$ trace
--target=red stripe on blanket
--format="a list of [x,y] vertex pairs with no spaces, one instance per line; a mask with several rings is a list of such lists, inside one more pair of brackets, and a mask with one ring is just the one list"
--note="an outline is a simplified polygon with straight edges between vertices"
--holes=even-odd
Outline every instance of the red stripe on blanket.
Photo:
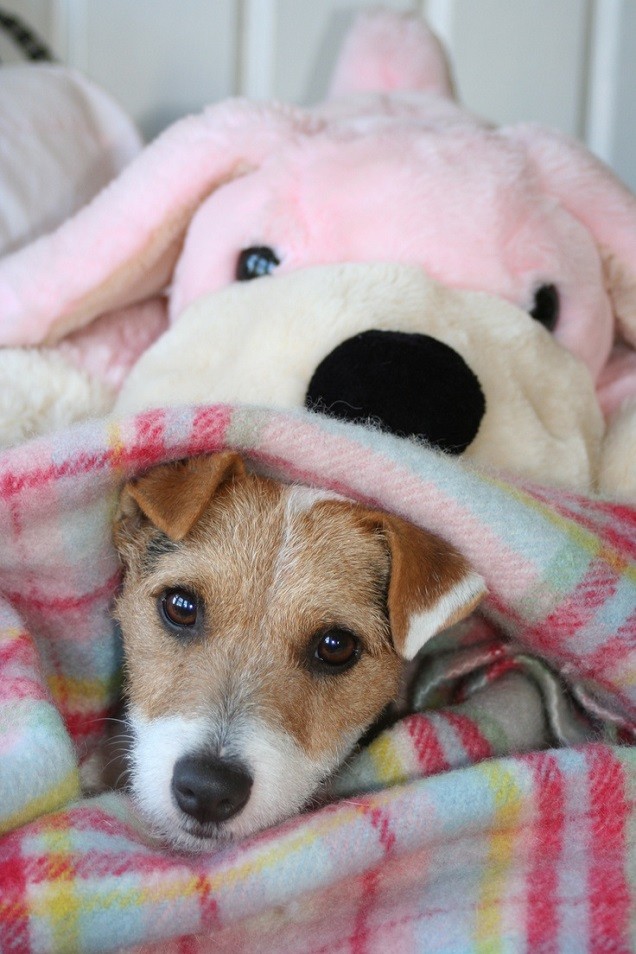
[[232,412],[229,406],[214,406],[212,407],[202,407],[196,411],[192,424],[186,456],[212,452],[215,446],[219,446],[224,443],[227,431],[232,419]]
[[553,650],[558,650],[554,643],[562,643],[570,639],[585,625],[590,622],[597,611],[615,592],[620,578],[615,569],[600,557],[591,562],[585,575],[576,587],[554,612],[530,631],[534,645]]
[[120,462],[141,469],[148,467],[165,457],[166,452],[165,439],[165,425],[166,415],[163,410],[158,409],[153,411],[144,412],[135,418],[135,442],[121,449]]
[[51,614],[58,613],[71,613],[86,609],[97,603],[102,603],[113,595],[119,584],[121,577],[121,571],[117,570],[101,587],[80,595],[60,597],[46,596],[41,597],[33,593],[4,592],[3,595],[13,606]]
[[211,887],[206,875],[201,875],[197,880],[197,893],[199,897],[199,907],[201,920],[201,924],[205,927],[206,931],[212,930],[216,931],[221,929],[221,924],[217,902],[211,892]]
[[561,489],[556,493],[534,486],[528,489],[532,497],[549,506],[566,519],[588,530],[619,552],[622,556],[636,558],[636,508],[629,506],[577,496]]
[[[602,553],[588,565],[585,575],[578,585],[554,611],[531,627],[524,626],[521,616],[515,613],[492,593],[487,597],[494,610],[518,627],[517,638],[526,643],[534,650],[540,649],[547,657],[571,663],[585,676],[591,676],[604,686],[603,672],[611,661],[601,656],[603,664],[601,669],[591,669],[587,657],[596,647],[584,646],[577,652],[573,637],[592,620],[595,614],[615,594],[620,578],[616,571],[603,557]],[[607,688],[617,691],[612,679]]]
[[[53,482],[72,477],[81,477],[92,473],[124,467],[137,471],[148,467],[167,458],[166,427],[167,418],[165,412],[159,410],[140,414],[134,420],[134,436],[125,446],[101,447],[91,453],[80,452],[62,461],[31,466],[27,469],[6,472],[0,475],[0,498],[8,500],[26,490],[37,490]],[[222,444],[232,417],[231,407],[226,406],[203,407],[195,414],[183,436],[185,442],[172,456],[184,456],[207,452]]]
[[361,899],[356,915],[352,934],[349,940],[351,954],[365,954],[371,934],[368,924],[369,915],[373,911],[385,862],[395,845],[395,836],[390,827],[390,812],[380,808],[372,808],[368,814],[372,825],[379,835],[379,841],[384,853],[380,862],[370,870],[366,872],[357,880]]
[[28,898],[27,885],[27,860],[21,857],[19,852],[7,854],[4,860],[0,857],[0,884],[2,888],[0,895],[0,952],[26,952],[30,950]]
[[[0,842],[0,886],[5,887],[2,864],[9,872],[20,867],[22,857],[29,862],[23,870],[25,878],[23,896],[28,898],[31,887],[39,885],[56,885],[60,880],[67,884],[69,869],[77,880],[138,875],[145,875],[152,878],[174,871],[175,859],[169,853],[141,848],[139,835],[132,826],[99,809],[82,806],[42,817],[5,837]],[[104,851],[97,847],[87,853],[84,848],[82,832],[92,838],[100,832],[107,836]],[[62,855],[52,855],[55,833],[60,835],[59,843],[64,847]],[[74,891],[77,884],[69,882],[70,889]],[[125,848],[114,842],[120,842],[125,841]],[[5,896],[0,891],[0,901]],[[0,943],[0,952],[5,950]]]
[[35,665],[37,658],[34,647],[27,634],[24,632],[17,636],[11,636],[7,641],[0,644],[0,666],[4,667],[10,665],[23,667]]
[[50,697],[39,676],[40,667],[35,647],[27,633],[23,633],[0,645],[0,702],[10,702],[19,701],[28,698],[34,700],[48,700]]
[[534,775],[536,805],[537,806],[529,864],[526,921],[528,950],[551,954],[558,950],[559,910],[560,900],[557,894],[558,886],[558,865],[563,846],[565,793],[563,777],[555,757],[549,754],[537,754],[528,759]]
[[632,807],[628,799],[625,771],[621,761],[606,747],[590,747],[586,753],[590,782],[591,834],[589,884],[589,897],[590,940],[592,949],[625,954],[633,950],[629,937],[630,901],[630,888],[626,870],[628,859],[626,829]]
[[[514,633],[514,639],[521,644],[525,644],[530,651],[535,652],[540,649],[540,654],[560,667],[568,663],[578,675],[592,679],[597,686],[607,691],[611,696],[620,698],[622,705],[634,709],[633,686],[627,685],[623,688],[617,684],[614,671],[603,653],[605,643],[601,642],[595,647],[578,647],[575,639],[570,639],[569,643],[553,640],[549,621],[559,621],[564,615],[561,606],[547,619],[531,627],[526,625],[523,616],[490,591],[486,600],[493,612],[497,614],[505,631]],[[569,636],[577,635],[574,630]],[[594,666],[589,662],[594,659]]]
[[10,472],[0,476],[0,498],[9,499],[21,493],[25,490],[40,489],[53,481],[57,481],[64,478],[81,476],[108,468],[111,464],[115,455],[111,448],[90,454],[82,454],[59,463],[52,463],[42,467],[36,467],[20,473]]
[[622,662],[626,663],[625,671],[626,675],[631,667],[630,665],[628,670],[629,657],[633,654],[636,643],[636,608],[632,614],[610,639],[605,642],[586,658],[586,664],[590,671],[596,671],[609,670],[616,667]]
[[45,700],[50,701],[50,695],[43,686],[37,679],[24,676],[20,676],[13,678],[6,677],[3,672],[0,688],[0,704],[10,703],[11,704],[28,699],[35,701],[41,701]]
[[423,715],[414,715],[405,720],[407,730],[413,744],[419,767],[423,776],[436,774],[450,769],[450,765],[446,758],[438,737],[437,730],[434,724]]
[[95,742],[103,736],[105,721],[111,711],[111,705],[103,706],[87,711],[74,711],[70,709],[65,700],[57,696],[56,701],[63,717],[67,730],[76,744],[82,747],[85,742]]
[[473,764],[493,756],[491,745],[483,735],[475,722],[466,716],[448,711],[441,711],[440,714],[455,730],[466,753]]

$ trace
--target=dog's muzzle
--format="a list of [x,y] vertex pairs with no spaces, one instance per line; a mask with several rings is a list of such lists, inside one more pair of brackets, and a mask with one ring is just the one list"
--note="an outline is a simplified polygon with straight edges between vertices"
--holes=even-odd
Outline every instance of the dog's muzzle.
[[325,357],[312,376],[305,400],[306,407],[336,418],[359,423],[371,421],[382,429],[398,435],[420,439],[451,454],[462,454],[475,438],[486,410],[485,398],[477,376],[455,350],[439,340],[424,334],[370,330],[346,340]]

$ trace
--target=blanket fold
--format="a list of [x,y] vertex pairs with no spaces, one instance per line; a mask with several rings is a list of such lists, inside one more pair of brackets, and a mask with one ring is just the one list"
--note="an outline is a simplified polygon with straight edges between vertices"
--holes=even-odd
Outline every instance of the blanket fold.
[[[308,412],[218,405],[153,411],[133,418],[92,423],[6,451],[0,458],[0,748],[0,919],[0,951],[150,950],[153,943],[191,938],[192,950],[289,951],[477,950],[504,945],[508,950],[628,950],[635,940],[631,875],[636,858],[633,836],[636,769],[634,750],[610,739],[630,740],[636,720],[636,510],[625,505],[502,479],[419,445],[362,427],[334,422]],[[409,717],[381,734],[342,769],[333,789],[343,799],[209,858],[172,856],[148,842],[125,794],[78,799],[78,765],[96,748],[119,688],[120,644],[109,610],[120,576],[109,532],[118,489],[125,478],[159,462],[225,448],[239,449],[261,472],[338,491],[439,532],[469,557],[490,586],[478,634],[498,632],[503,647],[513,638],[516,652],[495,650],[496,680],[483,679],[484,666],[449,705]],[[545,693],[522,673],[524,657],[548,662],[549,671],[576,684],[582,708],[610,715],[615,727],[568,737],[574,747],[545,751]]]

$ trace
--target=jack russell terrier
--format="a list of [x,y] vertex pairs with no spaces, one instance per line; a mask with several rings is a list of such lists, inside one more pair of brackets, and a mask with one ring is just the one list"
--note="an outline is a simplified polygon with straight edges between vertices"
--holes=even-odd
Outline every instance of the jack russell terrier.
[[484,595],[484,583],[461,555],[440,538],[395,517],[309,487],[284,484],[247,472],[238,453],[225,452],[156,467],[123,489],[114,538],[126,572],[115,612],[123,633],[130,731],[130,783],[134,799],[153,832],[179,850],[204,851],[272,825],[305,807],[398,692],[402,669],[430,637],[467,615]]

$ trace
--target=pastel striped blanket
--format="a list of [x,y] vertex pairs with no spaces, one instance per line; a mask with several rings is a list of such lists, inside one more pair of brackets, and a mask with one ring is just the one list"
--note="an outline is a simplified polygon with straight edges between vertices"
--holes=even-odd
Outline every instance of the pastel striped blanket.
[[[636,754],[631,742],[636,713],[636,510],[628,506],[506,480],[404,440],[309,414],[219,405],[154,412],[123,421],[93,423],[7,451],[0,458],[0,915],[0,952],[136,951],[297,952],[308,954],[438,951],[627,952],[636,948]],[[490,586],[484,609],[460,639],[467,656],[486,644],[491,666],[501,670],[483,706],[478,693],[457,695],[382,732],[346,766],[336,781],[334,802],[214,855],[192,858],[171,854],[148,842],[124,793],[80,797],[78,763],[97,743],[119,685],[120,647],[108,612],[120,575],[108,532],[117,490],[125,478],[158,462],[233,447],[269,474],[329,488],[394,512],[444,535],[469,557]],[[521,731],[529,687],[519,668],[536,656],[576,685],[587,710],[597,717],[595,738],[565,747],[547,748]]]

